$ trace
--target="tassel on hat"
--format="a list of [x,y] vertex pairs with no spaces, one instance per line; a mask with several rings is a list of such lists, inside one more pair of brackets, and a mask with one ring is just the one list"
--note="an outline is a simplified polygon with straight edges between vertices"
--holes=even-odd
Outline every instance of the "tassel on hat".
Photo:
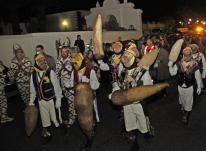
[[60,39],[56,40],[56,48],[59,49],[63,48],[64,47],[70,47],[70,42],[71,44],[69,37],[66,37],[66,39]]
[[13,45],[13,51],[15,54],[19,51],[23,52],[23,50],[20,44],[16,43],[14,44]]

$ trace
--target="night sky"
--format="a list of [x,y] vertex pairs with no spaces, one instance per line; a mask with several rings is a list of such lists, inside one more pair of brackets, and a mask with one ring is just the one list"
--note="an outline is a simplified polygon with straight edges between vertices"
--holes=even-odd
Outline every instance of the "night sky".
[[[24,21],[30,17],[37,16],[44,14],[56,13],[59,12],[75,10],[80,9],[88,10],[96,5],[96,0],[3,0],[2,2],[1,0],[0,11],[1,9],[0,17],[1,17],[5,20],[17,19],[17,18]],[[188,10],[193,13],[195,12],[197,15],[201,16],[206,13],[206,0],[151,0],[129,0],[127,1],[132,2],[135,4],[135,8],[139,8],[143,10],[143,20],[147,21],[157,20],[165,16],[171,16],[176,17],[178,16],[180,12],[185,12],[182,10]],[[104,0],[99,0],[100,4],[102,4]]]

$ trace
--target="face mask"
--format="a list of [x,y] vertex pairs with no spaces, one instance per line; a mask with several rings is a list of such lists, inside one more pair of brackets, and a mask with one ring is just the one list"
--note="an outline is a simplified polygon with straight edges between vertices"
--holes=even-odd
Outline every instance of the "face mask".
[[78,53],[72,56],[72,62],[74,66],[74,67],[77,71],[81,66],[84,58],[83,57],[81,53]]

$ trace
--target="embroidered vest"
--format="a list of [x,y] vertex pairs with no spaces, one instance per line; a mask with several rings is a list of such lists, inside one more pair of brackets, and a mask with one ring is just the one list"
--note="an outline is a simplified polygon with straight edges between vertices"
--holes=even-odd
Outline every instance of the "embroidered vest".
[[[33,76],[33,81],[36,92],[38,99],[39,100],[44,99],[42,100],[48,101],[55,98],[54,88],[50,77],[51,69],[49,69],[51,68],[47,69],[47,71],[43,73],[42,77],[40,77],[39,73],[36,71],[35,70],[32,74]],[[39,82],[38,78],[39,76],[40,80]]]
[[200,69],[199,68],[197,64],[195,63],[188,67],[189,68],[188,71],[184,71],[184,69],[181,62],[180,61],[177,65],[178,69],[178,75],[179,73],[178,80],[178,85],[182,86],[184,84],[186,85],[186,89],[187,88],[195,84],[195,74],[196,70]]

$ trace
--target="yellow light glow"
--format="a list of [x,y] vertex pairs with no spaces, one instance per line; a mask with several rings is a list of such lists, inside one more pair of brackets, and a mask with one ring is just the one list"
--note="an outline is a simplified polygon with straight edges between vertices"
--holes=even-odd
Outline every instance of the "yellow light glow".
[[63,31],[67,31],[72,29],[72,26],[70,18],[60,18],[59,23],[60,26],[58,27]]
[[69,24],[67,20],[66,19],[62,21],[62,26],[67,27],[68,27]]
[[201,21],[202,24],[205,25],[206,25],[206,22],[205,21]]
[[190,18],[189,21],[190,22],[193,20]]
[[199,33],[199,32],[203,32],[204,30],[204,28],[200,26],[197,26],[195,29],[195,31]]

